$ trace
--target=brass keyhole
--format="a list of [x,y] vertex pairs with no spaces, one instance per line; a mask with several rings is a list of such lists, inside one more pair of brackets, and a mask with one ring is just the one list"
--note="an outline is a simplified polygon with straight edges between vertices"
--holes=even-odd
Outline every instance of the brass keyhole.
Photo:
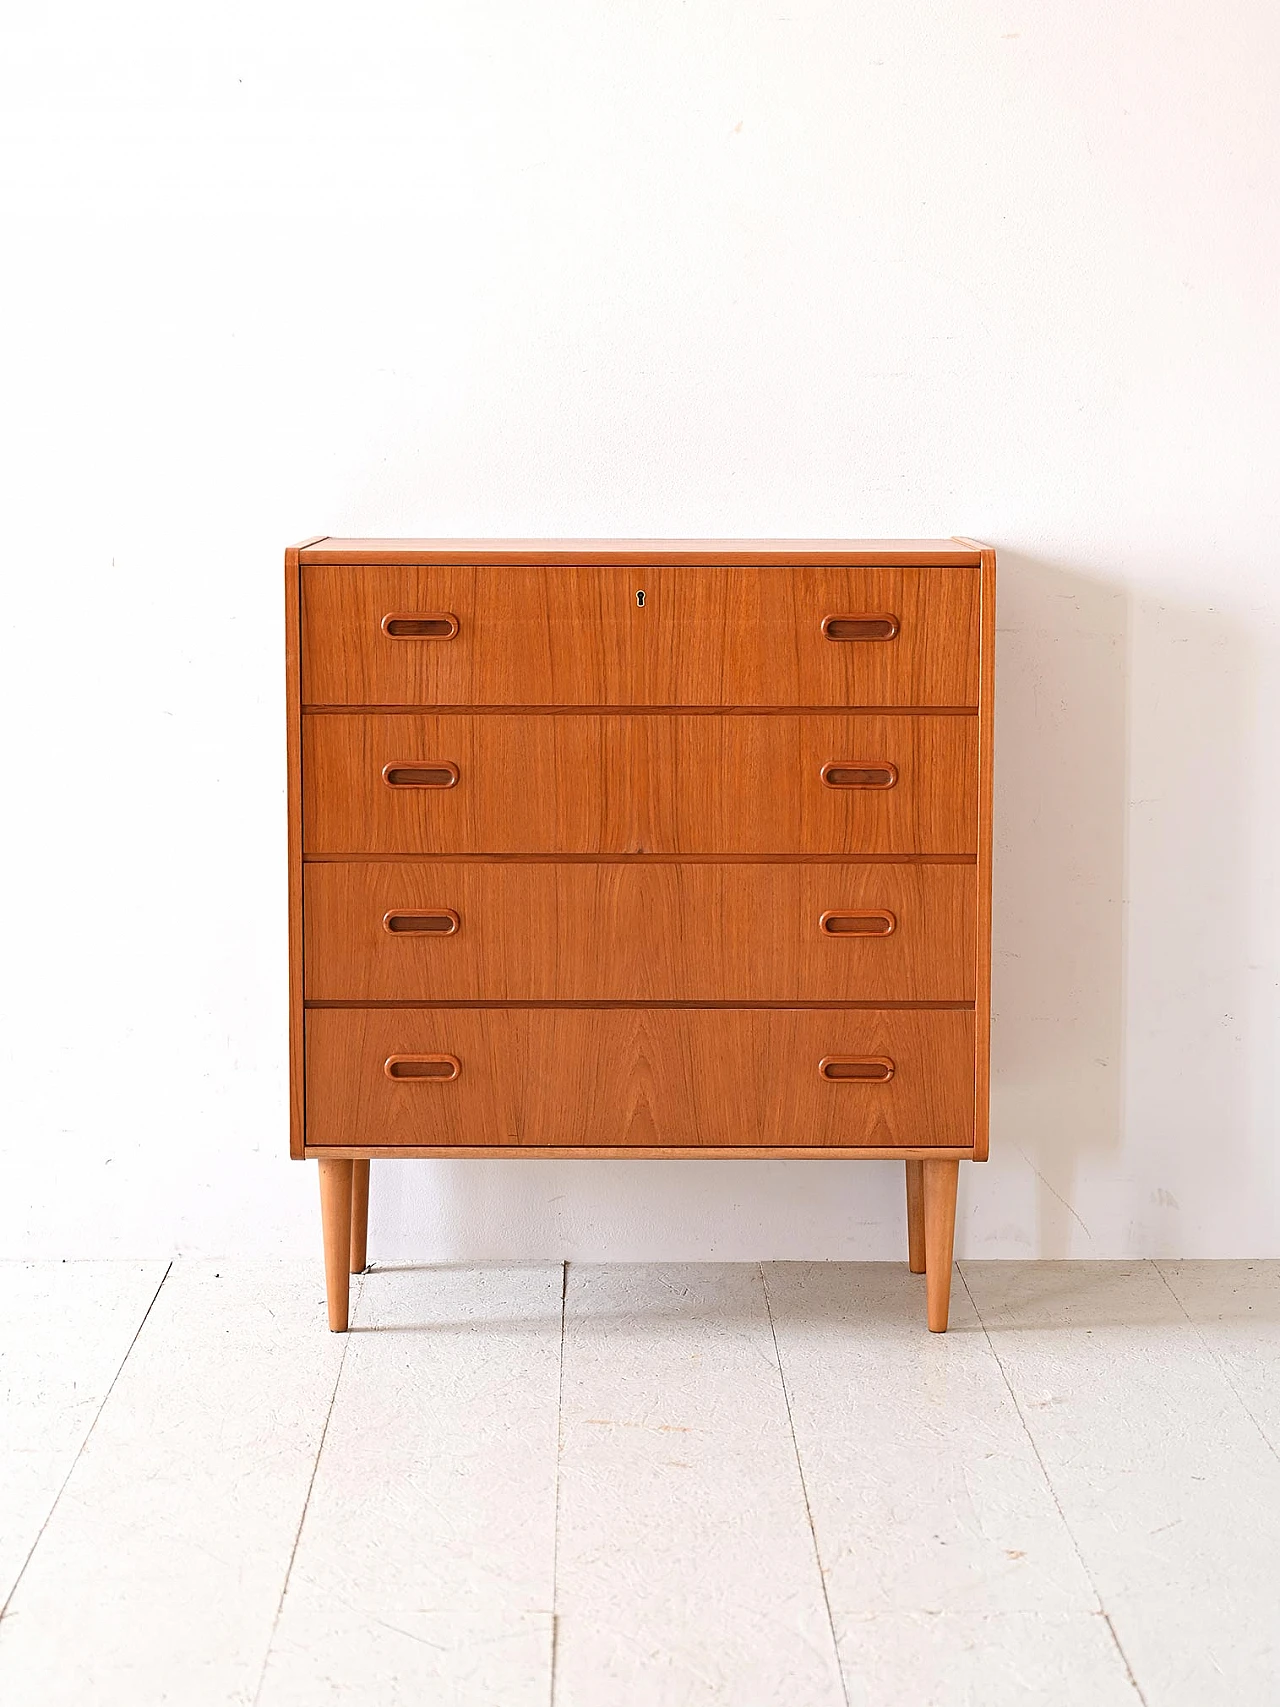
[[636,597],[637,606],[643,608],[645,602],[646,594],[644,590],[637,590]]

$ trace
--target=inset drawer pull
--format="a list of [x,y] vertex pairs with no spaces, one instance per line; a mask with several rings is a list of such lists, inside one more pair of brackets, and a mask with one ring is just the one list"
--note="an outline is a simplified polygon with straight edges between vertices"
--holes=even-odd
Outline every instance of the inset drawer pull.
[[832,1082],[886,1083],[895,1075],[895,1064],[890,1058],[876,1057],[824,1057],[819,1064],[819,1073],[825,1079]]
[[826,911],[820,916],[819,927],[825,934],[836,936],[888,937],[896,929],[897,917],[890,911],[872,911]]
[[897,766],[887,762],[855,761],[837,762],[829,762],[822,767],[821,778],[826,785],[833,788],[887,789],[895,786],[898,780]]
[[454,638],[460,629],[457,617],[451,613],[432,613],[428,614],[388,614],[383,617],[380,625],[383,633],[391,639],[433,639],[448,640]]
[[459,771],[457,765],[451,762],[427,764],[389,764],[384,766],[381,773],[384,783],[394,788],[451,788],[459,782]]
[[384,1065],[384,1072],[389,1079],[400,1081],[424,1081],[445,1082],[457,1079],[460,1074],[460,1063],[457,1057],[447,1054],[431,1054],[427,1055],[395,1055],[388,1057]]
[[451,909],[390,911],[383,916],[382,926],[390,934],[425,935],[440,936],[454,934],[460,929],[460,916]]
[[894,615],[886,613],[837,616],[826,616],[821,624],[822,632],[827,639],[835,642],[886,641],[894,639],[899,633],[899,619]]

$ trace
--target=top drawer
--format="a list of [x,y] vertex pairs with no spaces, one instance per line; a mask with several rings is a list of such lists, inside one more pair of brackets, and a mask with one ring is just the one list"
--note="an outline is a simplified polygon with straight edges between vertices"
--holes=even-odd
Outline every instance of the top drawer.
[[368,566],[305,564],[302,570],[302,688],[307,705],[971,707],[977,705],[979,569],[966,567],[606,566]]

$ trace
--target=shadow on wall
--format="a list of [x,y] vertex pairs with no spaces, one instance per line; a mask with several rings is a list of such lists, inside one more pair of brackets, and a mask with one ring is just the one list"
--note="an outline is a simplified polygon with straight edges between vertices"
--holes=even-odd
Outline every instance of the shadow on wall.
[[1129,822],[1127,846],[1126,1166],[1117,1197],[1125,1212],[1125,1246],[1138,1254],[1263,1255],[1277,1251],[1274,885],[1275,787],[1273,717],[1260,716],[1261,626],[1209,607],[1149,596],[1135,602],[1129,656]]
[[1217,612],[1130,593],[1112,583],[1008,550],[1000,554],[997,710],[992,1164],[966,1183],[964,1248],[972,1255],[1109,1257],[1202,1250],[1247,1252],[1265,1233],[1240,1244],[1239,1181],[1258,1175],[1252,1144],[1247,1030],[1250,890],[1247,781],[1253,723],[1250,636]]
[[1032,1204],[1023,1190],[1001,1192],[998,1214],[984,1213],[983,1245],[1026,1255],[1083,1255],[1090,1236],[1075,1205],[1077,1179],[1107,1152],[1119,1152],[1123,1140],[1125,963],[1124,886],[1126,864],[1128,596],[1120,587],[1014,552],[999,555],[993,973],[992,1162],[979,1182],[968,1181],[967,1197],[989,1196],[993,1176],[1012,1187],[1010,1158],[1023,1157],[1035,1183]]

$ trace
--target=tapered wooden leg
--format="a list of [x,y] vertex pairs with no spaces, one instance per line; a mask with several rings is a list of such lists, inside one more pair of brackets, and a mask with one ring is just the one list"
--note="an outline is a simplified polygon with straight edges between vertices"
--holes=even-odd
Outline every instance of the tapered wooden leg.
[[366,1159],[353,1161],[351,1222],[350,1229],[350,1273],[355,1274],[362,1273],[367,1265],[367,1239],[370,1167],[370,1161]]
[[332,1332],[346,1332],[348,1327],[349,1295],[349,1263],[352,1217],[352,1161],[343,1159],[321,1159],[318,1164],[329,1325]]
[[923,1175],[924,1217],[928,1327],[931,1332],[946,1332],[948,1323],[953,1261],[954,1232],[959,1164],[958,1160],[927,1160],[922,1163]]
[[923,1161],[906,1160],[905,1164],[908,1243],[910,1272],[917,1274],[924,1273],[926,1269],[924,1207]]

